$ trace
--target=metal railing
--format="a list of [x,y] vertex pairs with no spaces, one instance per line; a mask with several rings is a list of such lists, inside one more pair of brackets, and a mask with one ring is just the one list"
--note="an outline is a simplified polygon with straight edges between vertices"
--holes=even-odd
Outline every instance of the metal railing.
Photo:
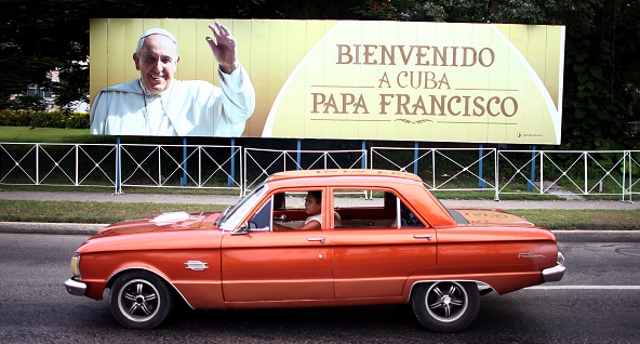
[[82,144],[0,143],[0,184],[19,185],[85,186],[100,187],[115,187],[116,183],[115,174],[117,146],[112,144]]
[[0,143],[0,185],[87,186],[113,188],[115,193],[121,193],[123,187],[178,188],[194,188],[235,190],[241,196],[275,172],[291,170],[339,168],[343,169],[370,168],[406,171],[419,175],[428,189],[436,191],[490,191],[498,201],[500,195],[525,193],[535,195],[555,194],[564,197],[607,196],[630,202],[640,191],[640,184],[637,176],[640,170],[640,151],[627,150],[613,151],[507,150],[491,148],[450,148],[374,147],[358,150],[286,150],[251,148],[236,146],[124,144],[84,144]]
[[204,188],[237,190],[242,196],[244,182],[241,173],[243,169],[242,146],[156,145],[128,144],[62,144],[0,143],[0,184],[7,185],[87,186],[113,188],[115,193],[122,193],[122,187]]
[[244,170],[245,190],[249,190],[262,182],[271,174],[282,171],[295,170],[322,169],[327,169],[336,168],[341,169],[366,168],[367,150],[361,150],[284,150],[249,148],[244,148],[244,159],[246,166]]
[[241,171],[243,170],[242,147],[238,146],[175,145],[127,144],[118,145],[120,150],[118,169],[121,183],[118,187],[120,193],[122,186],[139,187],[194,188],[237,190],[242,196],[244,184]]
[[371,147],[370,168],[375,169],[387,169],[410,172],[419,175],[423,180],[426,187],[433,191],[494,191],[496,200],[498,196],[498,175],[496,174],[497,150],[493,148],[410,148],[388,147]]

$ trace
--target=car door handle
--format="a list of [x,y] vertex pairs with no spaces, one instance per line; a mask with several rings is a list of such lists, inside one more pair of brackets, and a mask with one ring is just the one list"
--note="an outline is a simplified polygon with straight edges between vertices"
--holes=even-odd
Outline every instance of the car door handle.
[[423,239],[432,240],[433,236],[431,235],[414,235],[414,238],[417,239]]
[[325,238],[308,238],[308,241],[318,241],[323,244],[325,243]]

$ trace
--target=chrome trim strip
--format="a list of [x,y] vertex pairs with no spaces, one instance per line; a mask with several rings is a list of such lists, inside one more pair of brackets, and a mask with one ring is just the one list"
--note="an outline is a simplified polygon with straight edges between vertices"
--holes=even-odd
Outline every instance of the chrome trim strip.
[[203,271],[207,269],[208,269],[208,263],[194,260],[190,260],[183,264],[185,264],[186,269],[189,269],[195,271]]

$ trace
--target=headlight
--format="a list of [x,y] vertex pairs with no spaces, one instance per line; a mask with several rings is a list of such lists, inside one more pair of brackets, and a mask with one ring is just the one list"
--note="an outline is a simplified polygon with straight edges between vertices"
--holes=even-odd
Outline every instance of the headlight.
[[79,265],[80,265],[80,254],[76,252],[72,257],[71,259],[70,266],[72,274],[75,277],[81,277]]
[[565,259],[562,253],[558,251],[557,262],[558,265],[564,265],[565,261]]

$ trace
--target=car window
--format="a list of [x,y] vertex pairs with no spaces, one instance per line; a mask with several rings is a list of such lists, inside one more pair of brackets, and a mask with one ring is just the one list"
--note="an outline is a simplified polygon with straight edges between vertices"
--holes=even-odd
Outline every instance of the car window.
[[322,190],[313,189],[311,190],[297,190],[278,192],[272,195],[272,202],[273,206],[270,210],[271,230],[276,231],[305,230],[320,230],[323,228],[322,219],[322,212],[323,194]]
[[240,223],[254,205],[261,200],[264,195],[268,192],[268,188],[264,184],[261,185],[245,196],[237,203],[227,210],[221,221],[220,228],[224,230],[233,230],[239,227]]
[[417,218],[413,212],[404,202],[400,201],[400,228],[421,228],[425,227],[423,223]]
[[273,203],[271,198],[260,208],[248,222],[248,231],[271,231],[271,221],[272,205]]
[[372,229],[381,228],[425,227],[415,215],[392,190],[378,189],[371,190],[357,189],[333,189],[334,219],[334,228],[368,228]]

